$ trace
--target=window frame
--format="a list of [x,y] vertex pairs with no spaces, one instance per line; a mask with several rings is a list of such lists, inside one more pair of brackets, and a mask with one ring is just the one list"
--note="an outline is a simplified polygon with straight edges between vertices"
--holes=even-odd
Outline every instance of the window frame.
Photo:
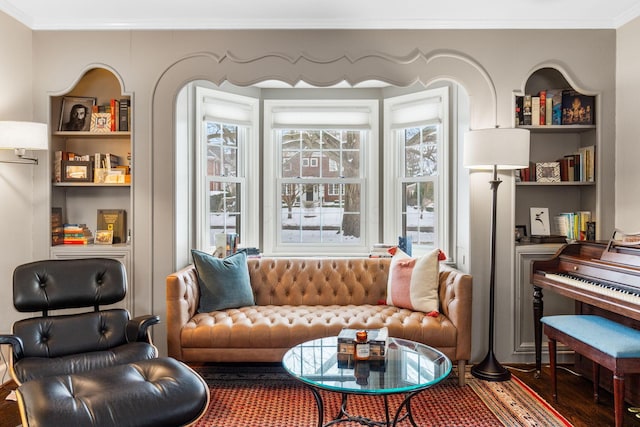
[[[195,238],[197,247],[202,250],[211,252],[215,249],[214,243],[210,241],[210,225],[207,219],[210,213],[209,183],[211,179],[207,173],[207,122],[217,122],[238,127],[237,177],[220,176],[215,181],[223,183],[241,184],[240,205],[240,245],[247,247],[259,247],[259,215],[250,215],[259,204],[260,175],[248,172],[259,170],[259,99],[230,93],[196,85],[195,91],[196,109],[194,120],[196,146],[194,160],[194,175],[196,196],[194,201],[195,209]],[[230,113],[228,117],[214,113],[214,117],[207,113],[207,103],[211,105],[217,103],[232,110],[237,109],[241,114]]]
[[[384,162],[383,168],[385,179],[383,186],[383,206],[384,226],[383,237],[385,242],[397,242],[399,236],[403,235],[402,215],[403,207],[403,184],[407,182],[424,181],[435,181],[434,191],[436,210],[434,235],[434,247],[442,249],[446,253],[451,253],[450,243],[452,234],[450,217],[451,203],[453,195],[450,158],[454,150],[450,136],[450,103],[449,86],[392,97],[384,98],[384,140],[383,144]],[[404,149],[402,133],[404,129],[416,127],[424,127],[424,123],[408,123],[403,127],[393,120],[392,109],[405,105],[426,102],[430,99],[440,97],[440,140],[438,144],[438,173],[436,177],[418,180],[414,177],[404,177]],[[429,245],[418,245],[414,242],[412,248],[415,255],[419,255],[427,252],[432,249]]]
[[[372,99],[337,100],[333,99],[270,99],[263,102],[264,127],[263,132],[264,153],[263,194],[263,254],[268,255],[290,255],[294,253],[298,255],[330,255],[361,256],[369,252],[371,246],[378,241],[379,225],[379,186],[378,182],[379,168],[379,101]],[[299,243],[281,243],[281,185],[283,181],[280,151],[276,137],[277,129],[274,125],[275,115],[278,109],[300,110],[305,113],[321,111],[354,112],[354,115],[361,114],[364,109],[368,111],[368,125],[366,141],[360,148],[362,154],[361,165],[361,175],[357,178],[344,178],[344,182],[362,182],[361,193],[361,230],[360,243],[351,245],[337,244]],[[327,186],[335,181],[315,177],[309,179],[310,183]],[[335,125],[334,129],[343,129],[362,130],[362,127],[350,128],[348,124],[342,123]],[[331,129],[331,123],[316,126],[325,130]]]

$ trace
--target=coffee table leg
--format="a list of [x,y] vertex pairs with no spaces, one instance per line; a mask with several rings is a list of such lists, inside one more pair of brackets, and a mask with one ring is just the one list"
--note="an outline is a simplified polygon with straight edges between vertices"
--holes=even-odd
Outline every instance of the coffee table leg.
[[[413,396],[421,392],[422,390],[406,394],[404,399],[398,408],[392,424],[391,425],[395,427],[398,423],[406,418],[408,418],[412,426],[418,427],[414,419],[412,414],[410,402]],[[404,407],[406,409],[406,413],[401,417],[400,415]]]
[[324,406],[322,398],[318,391],[314,388],[310,386],[308,388],[310,389],[315,399],[317,405],[318,411],[318,422],[317,426],[319,427],[323,427]]

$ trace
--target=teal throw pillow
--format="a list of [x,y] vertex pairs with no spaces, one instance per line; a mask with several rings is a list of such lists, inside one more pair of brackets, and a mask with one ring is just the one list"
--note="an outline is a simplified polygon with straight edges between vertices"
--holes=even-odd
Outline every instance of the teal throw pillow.
[[246,254],[242,252],[233,254],[225,258],[221,259],[201,251],[192,250],[192,256],[197,273],[200,290],[199,312],[208,312],[254,305],[254,298],[250,282]]

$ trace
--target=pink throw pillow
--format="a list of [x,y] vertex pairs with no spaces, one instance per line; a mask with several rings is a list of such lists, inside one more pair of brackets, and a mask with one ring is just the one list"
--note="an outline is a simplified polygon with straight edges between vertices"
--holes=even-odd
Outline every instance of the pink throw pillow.
[[428,313],[439,309],[438,289],[439,285],[439,263],[440,249],[435,249],[419,258],[413,258],[400,250],[395,253],[391,261],[387,289],[387,304],[399,307]]

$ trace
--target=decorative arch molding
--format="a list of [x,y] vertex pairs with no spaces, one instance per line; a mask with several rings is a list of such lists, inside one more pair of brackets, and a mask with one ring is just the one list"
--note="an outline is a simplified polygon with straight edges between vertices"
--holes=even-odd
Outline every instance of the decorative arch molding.
[[[320,58],[302,52],[297,54],[268,53],[245,58],[228,52],[220,56],[209,52],[200,52],[183,57],[170,64],[158,77],[151,94],[150,141],[149,152],[139,154],[148,158],[152,193],[152,247],[153,277],[160,278],[170,273],[175,263],[175,238],[171,230],[175,229],[175,214],[173,209],[175,173],[174,169],[176,124],[174,123],[176,99],[181,89],[187,84],[196,80],[206,80],[219,85],[226,81],[238,86],[250,86],[266,80],[278,80],[294,85],[301,80],[323,88],[344,81],[354,84],[375,79],[399,86],[409,86],[417,82],[425,84],[445,79],[454,81],[463,86],[469,97],[470,107],[470,124],[472,128],[493,127],[497,122],[496,111],[497,98],[495,85],[485,68],[469,56],[453,50],[443,50],[426,53],[416,49],[406,55],[400,56],[376,52],[366,52],[359,55],[343,55]],[[154,296],[154,306],[162,306],[162,298]]]
[[570,72],[568,66],[559,61],[551,61],[540,63],[531,68],[522,83],[521,93],[526,93],[526,85],[533,75],[544,69],[552,69],[558,72],[572,88],[581,93],[587,95],[598,95],[599,93],[587,87],[575,77],[574,73]]
[[[87,73],[95,69],[101,69],[105,70],[109,72],[115,77],[119,84],[122,92],[126,94],[129,93],[126,89],[124,81],[120,73],[116,71],[113,67],[103,63],[92,63],[87,65],[80,71],[75,75],[75,79],[68,84],[65,88],[57,91],[53,91],[49,92],[48,96],[61,96],[66,94],[73,90],[84,77]],[[65,73],[64,76],[68,76]]]

